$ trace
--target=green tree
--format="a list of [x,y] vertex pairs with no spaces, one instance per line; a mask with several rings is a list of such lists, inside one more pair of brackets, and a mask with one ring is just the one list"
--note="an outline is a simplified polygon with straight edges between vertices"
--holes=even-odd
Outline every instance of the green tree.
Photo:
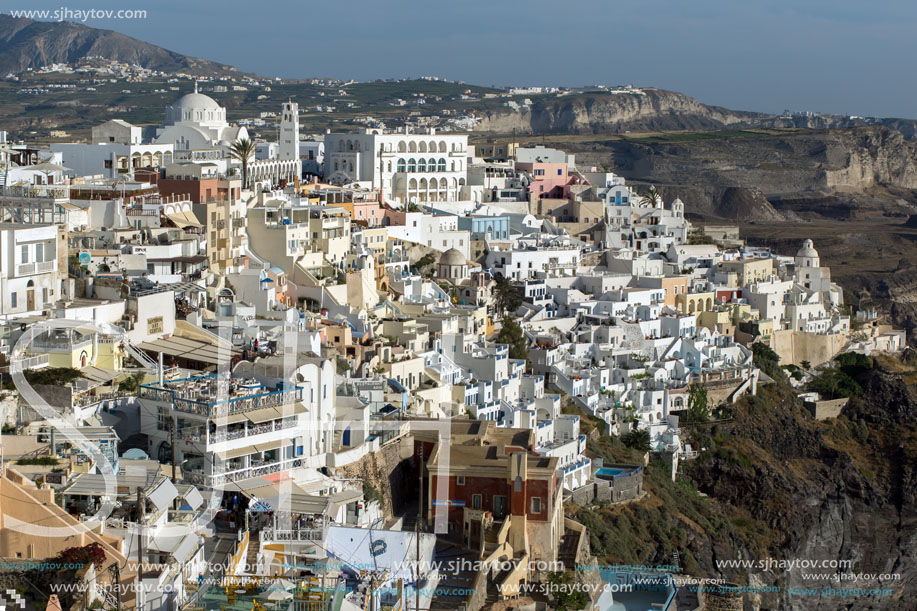
[[247,187],[248,179],[248,167],[250,160],[254,157],[256,147],[254,142],[246,137],[235,141],[230,145],[230,157],[240,162],[242,167],[242,179],[243,187]]
[[785,375],[779,366],[779,355],[767,345],[761,342],[754,342],[752,346],[753,360],[756,367],[757,367],[774,380],[782,379]]
[[647,452],[651,450],[649,432],[644,429],[633,429],[621,437],[621,440],[626,447],[637,450],[641,452]]
[[522,328],[513,317],[509,316],[504,319],[503,325],[496,339],[498,343],[509,345],[509,354],[510,358],[527,360],[527,355],[528,343]]
[[705,387],[697,384],[691,384],[688,389],[688,406],[686,418],[689,423],[706,423],[709,419],[709,411],[707,391]]
[[494,290],[495,303],[498,314],[502,317],[508,312],[513,313],[520,307],[523,301],[522,296],[517,288],[513,286],[511,282],[501,275],[497,275],[495,279],[496,284]]

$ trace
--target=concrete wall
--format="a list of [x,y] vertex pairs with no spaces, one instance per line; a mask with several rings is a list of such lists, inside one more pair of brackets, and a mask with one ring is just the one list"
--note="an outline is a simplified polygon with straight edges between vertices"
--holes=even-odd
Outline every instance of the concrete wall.
[[829,361],[844,348],[848,341],[846,335],[821,335],[789,330],[779,330],[774,332],[772,343],[772,347],[779,356],[781,365],[792,364],[801,365],[802,361],[808,361],[814,368]]
[[843,409],[847,404],[850,399],[844,398],[832,400],[810,401],[804,402],[804,406],[816,420],[822,420],[839,417]]

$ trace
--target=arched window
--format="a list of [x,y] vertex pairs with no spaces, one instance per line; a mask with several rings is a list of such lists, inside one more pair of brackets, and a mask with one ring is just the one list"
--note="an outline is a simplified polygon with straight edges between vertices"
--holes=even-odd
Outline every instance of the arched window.
[[347,142],[347,146],[349,151],[352,151],[354,147],[353,146],[353,142],[349,140]]
[[421,141],[418,146],[418,152],[427,152],[427,147],[426,142]]
[[405,172],[406,170],[406,163],[404,159],[400,159],[397,161],[396,170],[398,172]]
[[437,152],[437,147],[436,142],[432,141],[430,141],[428,147],[429,152]]
[[413,140],[408,143],[408,152],[417,152],[417,149],[416,144]]
[[399,141],[397,148],[398,152],[402,153],[406,152],[406,145],[405,141]]
[[438,171],[443,172],[445,172],[447,167],[445,158],[440,158],[438,162]]
[[439,144],[439,152],[443,153],[447,152],[447,146],[445,142],[446,141],[440,141]]
[[416,160],[413,158],[408,159],[408,164],[407,171],[410,173],[416,172],[417,170],[416,164]]
[[342,139],[339,143],[339,151],[343,152],[344,150],[345,152],[345,141],[343,140]]
[[427,163],[428,163],[428,171],[432,172],[436,171],[437,167],[436,160],[432,158],[430,158]]
[[420,158],[418,162],[418,166],[417,168],[418,172],[425,172],[426,170],[426,163],[425,159],[421,158]]
[[439,182],[439,188],[444,191],[447,189],[447,182],[445,178],[441,178]]

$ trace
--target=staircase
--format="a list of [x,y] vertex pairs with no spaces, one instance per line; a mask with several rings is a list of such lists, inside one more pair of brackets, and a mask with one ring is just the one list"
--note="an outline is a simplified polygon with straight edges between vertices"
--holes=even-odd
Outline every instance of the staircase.
[[251,531],[246,557],[245,564],[241,573],[253,575],[258,574],[258,555],[260,548],[260,531]]

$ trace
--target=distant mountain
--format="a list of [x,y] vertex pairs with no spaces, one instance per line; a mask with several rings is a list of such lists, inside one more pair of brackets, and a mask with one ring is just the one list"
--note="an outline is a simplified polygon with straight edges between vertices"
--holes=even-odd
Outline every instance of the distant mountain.
[[234,67],[176,53],[110,30],[97,29],[70,22],[46,22],[0,15],[0,74],[22,71],[29,68],[35,69],[55,63],[74,63],[88,57],[101,57],[111,60],[136,64],[148,69],[172,72],[215,75],[239,73]]

